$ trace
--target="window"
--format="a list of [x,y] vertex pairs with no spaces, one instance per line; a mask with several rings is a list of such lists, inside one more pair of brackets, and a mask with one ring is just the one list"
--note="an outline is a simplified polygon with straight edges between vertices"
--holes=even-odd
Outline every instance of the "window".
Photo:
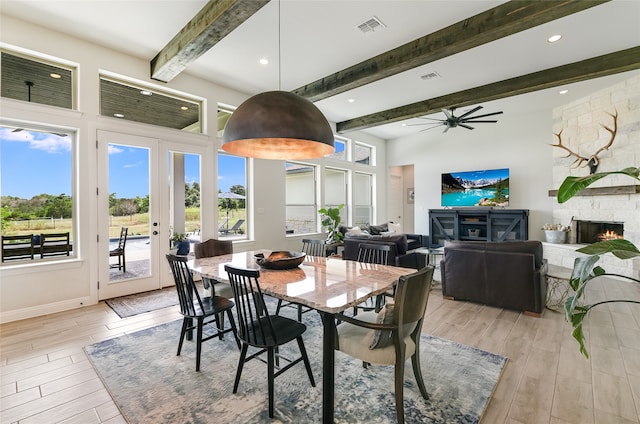
[[74,109],[75,101],[75,92],[74,88],[75,68],[46,60],[3,50],[1,54],[2,71],[1,76],[1,93],[2,97],[69,109]]
[[316,185],[316,166],[290,162],[285,162],[286,180],[286,229],[288,233],[301,234],[318,232],[317,215],[318,208],[317,204]]
[[218,229],[220,238],[229,239],[247,239],[247,229],[249,228],[246,197],[247,193],[247,158],[236,156],[225,153],[218,153],[218,188],[219,186],[218,199],[219,216]]
[[354,173],[354,180],[353,190],[354,194],[354,226],[360,226],[372,223],[373,211],[373,176],[369,174],[359,173]]
[[100,80],[100,115],[114,117],[127,120],[198,133],[202,132],[201,117],[201,101],[186,96],[172,95],[151,88],[118,81],[101,75]]
[[334,141],[335,148],[335,152],[331,154],[326,156],[327,158],[331,158],[345,161],[348,160],[347,153],[347,142],[348,141],[336,138]]
[[347,172],[348,171],[330,168],[325,168],[324,173],[324,208],[335,208],[344,203],[344,208],[340,210],[341,222],[346,224],[348,213],[347,190]]
[[366,165],[375,165],[373,158],[374,147],[360,143],[355,143],[354,148],[354,162]]
[[77,228],[74,216],[76,197],[73,189],[75,132],[55,128],[15,125],[0,126],[0,164],[1,192],[0,205],[2,209],[2,236],[22,235],[33,236],[36,247],[34,257],[7,259],[5,264],[41,259],[40,242],[42,234],[48,235],[61,233],[69,235],[69,243],[64,243],[54,248],[47,256],[66,259],[77,254],[74,244]]

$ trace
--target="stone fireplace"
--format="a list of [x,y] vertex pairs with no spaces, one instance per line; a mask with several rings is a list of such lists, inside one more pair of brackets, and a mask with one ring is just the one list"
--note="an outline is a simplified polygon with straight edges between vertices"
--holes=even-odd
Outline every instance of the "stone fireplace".
[[[585,156],[595,153],[606,143],[610,136],[603,126],[613,126],[611,114],[617,113],[617,133],[610,149],[600,152],[597,172],[617,171],[629,167],[640,167],[640,104],[637,94],[640,90],[640,75],[635,75],[627,80],[575,102],[553,109],[553,127],[550,131],[550,140],[556,141],[551,133],[563,132],[563,143],[573,151]],[[544,243],[544,255],[550,264],[571,268],[575,258],[582,255],[574,250],[596,241],[609,231],[609,237],[622,237],[640,248],[640,186],[636,180],[622,175],[613,175],[602,179],[561,205],[554,199],[552,218],[554,224],[572,224],[566,244],[556,244]],[[567,176],[584,176],[589,174],[589,168],[574,167],[575,157],[567,157],[561,149],[551,148],[553,163],[553,186],[550,191],[550,196],[555,197],[551,192],[557,189]],[[640,259],[620,260],[609,253],[602,256],[598,264],[608,272],[640,279]]]
[[599,221],[577,220],[576,222],[576,244],[589,244],[605,240],[620,239],[624,238],[624,223],[620,222],[606,221]]

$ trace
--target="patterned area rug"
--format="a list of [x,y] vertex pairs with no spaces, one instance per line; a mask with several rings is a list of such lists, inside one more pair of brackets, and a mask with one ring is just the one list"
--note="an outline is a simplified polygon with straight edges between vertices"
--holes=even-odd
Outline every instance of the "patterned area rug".
[[[195,342],[185,342],[181,356],[175,356],[181,321],[172,322],[85,347],[85,351],[128,423],[308,423],[321,422],[322,398],[322,330],[318,314],[310,313],[303,317],[308,328],[304,337],[317,386],[311,387],[303,365],[298,364],[275,379],[275,419],[268,419],[266,364],[254,360],[245,364],[237,395],[232,393],[239,352],[232,337],[208,341],[203,344],[201,372],[195,372]],[[405,376],[405,411],[407,423],[478,423],[489,401],[507,360],[501,356],[432,336],[423,335],[421,342],[422,371],[431,400],[423,400],[416,385],[409,360]],[[374,365],[364,369],[361,362],[336,351],[335,423],[396,423],[393,377],[393,367]],[[283,356],[292,358],[299,353],[294,342],[280,349]]]
[[176,305],[178,304],[178,296],[175,287],[168,287],[160,290],[156,290],[125,296],[109,299],[105,301],[121,318],[124,318]]

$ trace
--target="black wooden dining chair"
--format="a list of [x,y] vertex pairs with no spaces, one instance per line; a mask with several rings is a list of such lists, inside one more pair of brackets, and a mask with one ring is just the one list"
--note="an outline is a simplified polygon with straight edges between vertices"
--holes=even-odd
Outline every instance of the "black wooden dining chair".
[[[307,330],[305,325],[292,319],[276,315],[269,315],[258,280],[260,274],[259,270],[235,268],[229,265],[224,265],[234,292],[235,306],[238,319],[238,336],[242,343],[241,353],[233,389],[233,393],[237,393],[244,363],[266,352],[267,356],[268,393],[269,403],[269,417],[274,418],[274,382],[275,378],[299,362],[303,361],[312,386],[315,387],[315,382],[303,340],[301,335]],[[282,357],[281,358],[289,363],[275,371],[276,356],[278,347],[296,339],[301,356],[293,360]],[[256,353],[247,356],[249,345],[259,349]]]
[[[359,245],[357,261],[362,263],[388,265],[389,263],[389,257],[393,255],[394,246],[390,244],[370,243],[363,243]],[[364,303],[354,306],[353,311],[353,315],[357,315],[359,310],[369,311],[374,310],[379,311],[381,306],[384,302],[386,297],[394,297],[394,289],[385,293],[369,299]]]
[[433,278],[434,266],[427,266],[416,272],[399,278],[394,304],[386,304],[380,313],[372,311],[361,313],[356,318],[337,313],[338,320],[342,322],[337,327],[336,349],[363,361],[366,365],[370,364],[391,365],[395,366],[394,378],[397,422],[404,423],[404,370],[406,361],[410,356],[414,375],[420,392],[424,399],[430,399],[422,377],[420,363],[420,335]]
[[[325,240],[307,239],[302,239],[302,252],[310,256],[321,257],[327,257],[327,246]],[[279,315],[282,307],[287,307],[289,306],[297,308],[297,318],[299,322],[302,322],[302,314],[314,310],[311,308],[305,307],[297,303],[289,302],[279,299],[276,310],[276,315]]]
[[[240,343],[236,333],[236,326],[232,311],[234,302],[226,298],[218,296],[201,297],[196,286],[191,272],[187,266],[187,257],[167,254],[166,257],[170,265],[174,278],[180,305],[180,312],[183,317],[183,321],[177,355],[180,355],[185,336],[190,340],[192,332],[196,328],[196,371],[200,371],[201,346],[203,342],[216,337],[222,338],[225,333],[232,332],[240,350]],[[224,329],[218,319],[218,314],[226,312],[231,328]],[[216,324],[216,333],[203,337],[204,326],[212,323]],[[192,324],[195,319],[196,325]]]

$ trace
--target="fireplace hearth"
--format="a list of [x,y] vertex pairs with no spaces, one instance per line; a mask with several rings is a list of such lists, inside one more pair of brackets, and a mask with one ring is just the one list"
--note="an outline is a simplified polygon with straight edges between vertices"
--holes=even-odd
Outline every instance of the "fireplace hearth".
[[620,222],[606,221],[597,221],[577,220],[576,223],[577,238],[576,242],[579,244],[589,244],[601,241],[615,239],[622,239],[624,234],[624,223]]

